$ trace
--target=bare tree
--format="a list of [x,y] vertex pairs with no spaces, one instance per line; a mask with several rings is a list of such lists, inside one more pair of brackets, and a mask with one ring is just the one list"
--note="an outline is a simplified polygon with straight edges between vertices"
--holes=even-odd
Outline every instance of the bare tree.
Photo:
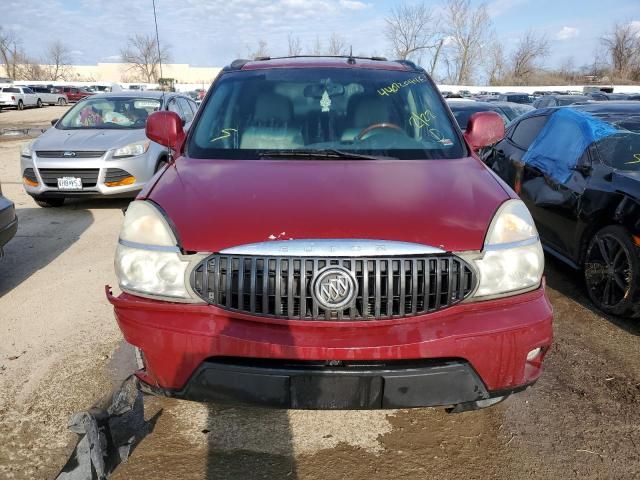
[[247,47],[249,58],[254,59],[268,57],[269,55],[268,49],[267,42],[261,39],[259,39],[255,50],[253,50],[248,45]]
[[487,78],[489,85],[497,85],[501,83],[506,73],[507,63],[503,47],[501,43],[497,42],[493,42],[485,53],[484,60]]
[[480,4],[476,9],[472,6],[470,0],[447,0],[444,16],[447,27],[445,31],[448,40],[449,62],[451,69],[452,80],[457,84],[468,84],[472,82],[475,69],[481,57],[483,47],[488,41],[488,37],[492,29],[492,23],[485,4]]
[[434,52],[431,61],[431,70],[434,71],[443,43],[442,34],[436,26],[439,22],[437,17],[431,7],[424,2],[413,4],[403,3],[392,8],[386,20],[385,34],[395,57],[402,59],[411,59],[420,63],[424,54],[430,51]]
[[61,41],[57,40],[51,43],[47,49],[45,56],[44,63],[47,65],[46,70],[46,76],[48,80],[56,81],[57,80],[65,80],[69,77],[70,71],[70,65],[71,61],[70,56],[70,50]]
[[301,55],[302,51],[302,47],[301,45],[300,38],[298,37],[294,37],[290,34],[289,33],[288,40],[288,55],[291,56],[297,56]]
[[614,75],[621,79],[628,79],[634,70],[640,69],[640,37],[638,33],[631,24],[624,25],[617,22],[610,33],[601,38],[601,42],[603,46],[607,51],[610,57]]
[[170,57],[169,48],[165,45],[159,53],[156,38],[150,35],[136,34],[128,39],[127,46],[121,50],[121,58],[123,62],[131,65],[130,69],[142,80],[148,83],[153,83],[157,82],[160,74],[159,67],[160,63],[167,63]]
[[550,48],[549,43],[546,37],[542,35],[538,36],[534,32],[530,30],[523,35],[516,46],[511,58],[511,73],[512,81],[518,84],[526,84],[537,68],[539,68],[539,62],[548,56]]
[[328,42],[327,53],[329,55],[335,56],[346,55],[348,52],[346,43],[345,39],[336,33],[332,33],[330,37]]
[[6,76],[12,79],[16,80],[21,78],[21,66],[25,63],[26,57],[21,47],[19,38],[13,32],[7,31],[3,31],[0,26],[0,62],[3,64]]
[[311,51],[313,55],[318,55],[318,56],[323,54],[323,46],[319,36],[316,36],[315,42],[314,43],[311,48]]

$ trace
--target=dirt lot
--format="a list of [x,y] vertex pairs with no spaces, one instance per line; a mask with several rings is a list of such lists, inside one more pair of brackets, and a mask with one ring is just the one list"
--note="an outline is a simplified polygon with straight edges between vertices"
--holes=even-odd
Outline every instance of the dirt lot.
[[[230,409],[148,397],[146,406],[149,416],[158,414],[154,431],[137,447],[128,463],[121,466],[112,478],[320,479],[487,479],[541,478],[640,479],[640,324],[603,316],[594,311],[584,295],[578,275],[548,259],[547,280],[556,315],[554,347],[547,358],[545,374],[536,386],[489,410],[453,415],[432,409],[379,412],[321,412]],[[18,160],[20,141],[0,141],[0,174],[4,193],[16,202],[20,219],[19,234],[8,246],[0,266],[0,478],[53,478],[67,458],[76,438],[65,430],[70,413],[91,406],[128,372],[131,361],[130,349],[120,348],[121,338],[102,290],[105,283],[115,284],[112,257],[124,203],[111,201],[71,202],[65,208],[42,210],[22,191]],[[0,113],[0,126],[40,124],[61,114],[62,108],[52,107],[40,110]]]

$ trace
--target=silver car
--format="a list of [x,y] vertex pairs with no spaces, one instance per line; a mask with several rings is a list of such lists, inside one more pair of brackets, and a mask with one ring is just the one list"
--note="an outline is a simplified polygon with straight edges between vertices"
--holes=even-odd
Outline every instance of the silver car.
[[147,139],[144,128],[148,115],[155,111],[166,110],[174,111],[182,118],[186,129],[190,124],[197,108],[193,100],[179,94],[150,91],[118,92],[93,95],[79,102],[60,119],[52,121],[52,127],[21,150],[21,168],[25,190],[42,207],[61,206],[67,197],[87,197],[98,196],[121,197],[134,197],[164,164],[169,159],[166,148]]

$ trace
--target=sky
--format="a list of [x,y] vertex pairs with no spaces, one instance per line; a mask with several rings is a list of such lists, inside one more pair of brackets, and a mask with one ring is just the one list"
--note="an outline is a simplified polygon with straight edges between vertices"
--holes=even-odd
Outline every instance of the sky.
[[[397,0],[156,0],[161,45],[170,45],[172,61],[197,66],[222,66],[255,50],[259,40],[265,40],[271,56],[287,54],[287,39],[289,35],[299,37],[303,46],[312,46],[318,37],[323,42],[334,32],[344,38],[355,54],[391,56],[384,32],[385,18]],[[116,62],[128,36],[134,33],[154,33],[153,0],[2,0],[0,27],[18,35],[26,52],[34,58],[42,58],[48,42],[59,39],[71,49],[73,64],[94,64],[98,62]],[[556,68],[572,57],[575,66],[591,63],[601,36],[611,29],[614,22],[635,22],[640,32],[640,0],[611,0],[603,4],[602,0],[487,0],[498,41],[509,51],[523,32],[532,29],[547,36],[553,46],[545,65]],[[426,1],[438,9],[442,0]],[[476,6],[481,1],[471,0]]]

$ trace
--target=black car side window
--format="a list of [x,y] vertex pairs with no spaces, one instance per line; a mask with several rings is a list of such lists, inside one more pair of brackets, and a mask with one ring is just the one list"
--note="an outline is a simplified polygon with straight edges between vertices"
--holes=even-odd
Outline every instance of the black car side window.
[[531,144],[548,121],[549,116],[545,115],[538,116],[530,117],[521,121],[515,128],[510,138],[512,142],[522,149],[527,150]]

